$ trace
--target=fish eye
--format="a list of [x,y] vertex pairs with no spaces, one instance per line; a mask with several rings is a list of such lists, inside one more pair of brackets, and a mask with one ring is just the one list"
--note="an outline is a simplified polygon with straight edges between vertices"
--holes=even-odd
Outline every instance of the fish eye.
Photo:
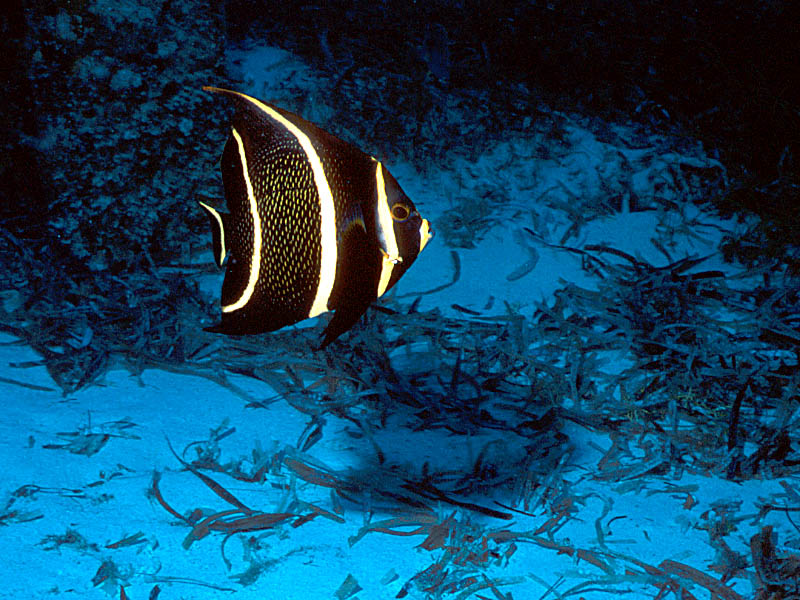
[[401,222],[406,220],[410,215],[410,210],[408,206],[401,203],[397,203],[392,206],[391,209],[392,218],[397,221]]

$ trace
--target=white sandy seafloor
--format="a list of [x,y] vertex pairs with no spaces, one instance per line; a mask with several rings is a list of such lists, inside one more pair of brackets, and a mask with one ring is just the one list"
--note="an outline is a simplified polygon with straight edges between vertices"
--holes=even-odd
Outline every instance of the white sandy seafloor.
[[[0,423],[3,519],[0,523],[2,598],[120,598],[120,582],[131,600],[144,600],[158,584],[161,599],[193,598],[290,599],[342,598],[379,599],[398,597],[410,579],[433,564],[442,552],[419,547],[425,536],[397,536],[373,531],[350,544],[365,522],[365,507],[344,503],[340,521],[320,516],[299,526],[283,523],[273,530],[231,536],[221,550],[223,534],[213,534],[183,547],[190,528],[168,513],[149,495],[154,471],[161,472],[160,492],[182,514],[201,507],[218,512],[232,507],[178,463],[166,440],[179,452],[189,443],[209,438],[211,428],[236,429],[218,443],[227,461],[256,448],[270,454],[298,443],[309,419],[280,398],[256,412],[238,395],[203,378],[151,370],[138,377],[113,369],[98,383],[65,398],[29,349],[6,335],[0,339],[0,390],[5,414]],[[629,212],[589,220],[567,243],[575,247],[603,243],[659,265],[687,256],[711,256],[698,269],[734,270],[715,254],[722,235],[738,226],[712,217],[681,198],[688,192],[678,175],[681,165],[725,172],[698,144],[691,152],[675,150],[667,138],[636,139],[626,125],[608,125],[627,145],[602,142],[581,117],[567,116],[565,134],[546,160],[537,159],[535,140],[520,137],[493,144],[476,163],[457,156],[422,179],[412,165],[388,165],[423,214],[436,223],[455,198],[469,196],[479,185],[499,186],[514,202],[497,208],[496,223],[473,249],[458,248],[462,272],[456,284],[423,297],[420,310],[437,306],[450,315],[454,304],[486,314],[503,313],[507,303],[526,313],[566,282],[593,285],[578,256],[555,247],[568,224],[564,210],[574,200],[624,189],[640,198],[665,197],[675,200],[676,210]],[[558,476],[571,483],[570,493],[581,498],[578,508],[553,536],[558,545],[605,551],[618,582],[578,555],[570,556],[539,544],[518,542],[516,552],[475,570],[496,582],[497,589],[485,588],[467,596],[460,589],[444,597],[505,598],[654,598],[659,589],[624,574],[633,564],[627,557],[656,566],[670,559],[707,573],[718,558],[709,542],[708,518],[731,504],[738,517],[758,514],[757,502],[785,492],[777,480],[734,482],[685,474],[678,480],[645,475],[634,485],[593,480],[590,473],[612,441],[569,422],[563,428],[574,448]],[[514,453],[514,439],[500,432],[471,437],[393,427],[391,421],[374,438],[392,464],[430,464],[432,469],[471,470],[477,452],[493,439],[502,451]],[[286,80],[294,86],[315,86],[314,75],[284,51],[252,47],[232,57],[244,72],[245,92],[280,103]],[[354,424],[328,414],[324,437],[308,451],[321,465],[343,472],[374,460],[371,442],[353,435]],[[431,243],[397,287],[398,297],[432,289],[453,279],[451,251],[440,236]],[[286,492],[276,487],[248,485],[221,474],[208,473],[244,503],[269,512],[282,512]],[[436,509],[494,530],[535,531],[547,517],[531,505],[532,516],[515,512],[513,521],[498,520],[444,503]],[[785,513],[772,511],[757,524],[745,517],[724,539],[733,550],[749,556],[748,542],[762,525],[772,525],[783,540],[794,531]],[[335,512],[330,489],[287,478],[298,498]],[[251,378],[231,378],[254,399],[272,399],[276,392]],[[510,501],[500,491],[471,495],[469,501],[491,508]],[[85,434],[109,435],[95,455],[68,451],[95,438]],[[748,578],[733,578],[725,584],[746,599],[754,590]],[[235,577],[253,564],[263,565],[256,578],[244,586]],[[681,580],[697,598],[709,598],[709,592],[688,580]],[[251,536],[263,536],[256,555],[247,553]],[[407,587],[407,598],[426,598],[414,585]],[[376,503],[372,521],[389,518]],[[114,544],[137,533],[136,544]],[[207,285],[219,286],[221,274]]]

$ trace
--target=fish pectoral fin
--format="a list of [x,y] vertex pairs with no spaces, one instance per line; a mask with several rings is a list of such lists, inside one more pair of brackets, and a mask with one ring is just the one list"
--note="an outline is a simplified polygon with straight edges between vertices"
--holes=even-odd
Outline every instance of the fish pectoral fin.
[[207,212],[212,234],[212,242],[214,259],[218,267],[222,267],[228,252],[225,232],[229,214],[221,213],[211,206],[202,201],[199,201],[200,206]]
[[367,232],[366,226],[361,208],[357,205],[349,206],[345,215],[344,215],[341,227],[341,238],[346,239],[354,235],[360,237]]

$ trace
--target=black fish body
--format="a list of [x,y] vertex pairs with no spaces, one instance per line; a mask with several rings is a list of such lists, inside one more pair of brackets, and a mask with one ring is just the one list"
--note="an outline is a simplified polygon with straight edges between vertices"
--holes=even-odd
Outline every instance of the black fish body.
[[353,326],[373,302],[398,281],[433,235],[428,221],[423,219],[387,169],[376,159],[298,116],[238,92],[208,87],[207,91],[221,93],[233,101],[236,109],[220,163],[228,213],[222,213],[202,202],[211,222],[215,261],[220,267],[228,259],[221,295],[222,321],[208,330],[228,334],[248,334],[272,331],[331,310],[335,313],[324,333],[322,348]]

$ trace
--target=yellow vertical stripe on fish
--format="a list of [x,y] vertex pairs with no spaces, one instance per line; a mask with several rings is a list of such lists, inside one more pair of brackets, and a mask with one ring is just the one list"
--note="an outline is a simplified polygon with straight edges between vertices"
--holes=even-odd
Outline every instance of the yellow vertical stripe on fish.
[[376,160],[377,213],[379,226],[378,231],[379,242],[388,259],[396,262],[400,260],[398,248],[394,230],[393,220],[387,198],[382,164]]
[[248,303],[254,291],[260,275],[262,238],[262,226],[257,203],[248,171],[248,164],[242,139],[236,129],[232,127],[232,134],[236,142],[241,163],[246,187],[253,227],[252,239],[253,243],[248,281],[245,289],[239,299],[230,304],[222,306],[222,312],[230,312],[240,309]]
[[400,260],[398,247],[394,231],[393,221],[387,197],[381,162],[376,161],[377,214],[378,218],[378,235],[383,254],[381,266],[381,271],[377,293],[377,297],[381,297],[388,287],[395,264]]

